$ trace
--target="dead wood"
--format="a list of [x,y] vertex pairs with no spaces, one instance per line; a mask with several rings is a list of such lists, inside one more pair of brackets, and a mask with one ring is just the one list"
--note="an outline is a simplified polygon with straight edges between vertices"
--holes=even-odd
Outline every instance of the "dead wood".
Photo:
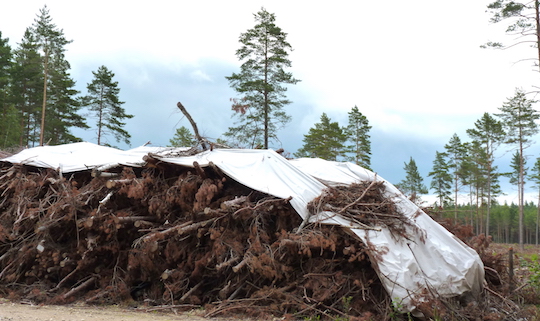
[[109,190],[110,189],[121,186],[123,184],[130,184],[137,180],[135,179],[119,179],[117,180],[108,180],[106,184],[106,186]]
[[179,300],[179,302],[184,302],[188,298],[197,290],[202,286],[203,282],[204,281],[201,281],[193,287],[182,296]]
[[[370,250],[346,229],[330,226],[310,224],[297,232],[302,220],[289,203],[290,199],[279,199],[250,189],[228,178],[215,168],[190,168],[167,164],[149,156],[150,164],[143,168],[105,169],[121,175],[112,180],[92,176],[89,172],[60,176],[56,172],[21,166],[0,165],[0,288],[0,296],[29,299],[37,303],[59,303],[78,300],[90,303],[152,302],[157,310],[199,306],[205,306],[209,316],[224,315],[241,312],[257,318],[270,314],[300,318],[316,315],[326,318],[368,319],[368,314],[378,317],[389,311],[391,302],[370,262]],[[384,195],[383,186],[377,182],[365,182],[344,188],[332,187],[308,206],[312,213],[328,210],[371,227],[387,225],[394,233],[406,235],[413,232],[409,222]]]
[[79,285],[76,287],[71,289],[70,291],[63,295],[63,299],[66,299],[88,288],[93,285],[96,280],[96,277],[90,277],[90,278],[83,282]]
[[196,124],[189,113],[188,113],[186,109],[182,104],[183,103],[179,102],[178,101],[177,106],[186,117],[189,121],[194,131],[195,136],[197,140],[201,145],[203,150],[207,150],[206,144],[205,141],[200,135]]
[[125,217],[121,216],[123,217],[116,217],[114,218],[117,223],[125,223],[141,221],[155,221],[156,219],[156,217],[152,216],[129,216]]
[[200,307],[199,305],[187,304],[178,304],[174,305],[166,305],[150,307],[137,308],[135,309],[139,311],[150,312],[168,310],[174,310],[172,311],[179,309],[191,309]]

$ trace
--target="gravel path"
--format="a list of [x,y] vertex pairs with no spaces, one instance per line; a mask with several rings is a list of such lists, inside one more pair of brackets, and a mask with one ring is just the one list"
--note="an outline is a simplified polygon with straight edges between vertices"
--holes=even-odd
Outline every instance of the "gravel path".
[[[202,317],[204,311],[196,310],[176,314],[172,313],[154,312],[142,312],[113,306],[107,307],[50,306],[44,306],[20,304],[0,301],[0,321],[133,321],[137,320],[144,321],[179,321],[191,320],[196,321],[209,320]],[[223,321],[227,319],[219,319]]]

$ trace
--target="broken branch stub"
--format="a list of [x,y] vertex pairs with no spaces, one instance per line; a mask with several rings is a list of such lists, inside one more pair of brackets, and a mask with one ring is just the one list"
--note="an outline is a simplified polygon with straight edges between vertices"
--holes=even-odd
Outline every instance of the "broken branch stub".
[[193,128],[195,136],[198,141],[201,145],[203,149],[203,150],[207,150],[206,144],[204,139],[200,136],[197,126],[195,122],[184,106],[183,106],[181,102],[177,102],[177,106],[190,122]]

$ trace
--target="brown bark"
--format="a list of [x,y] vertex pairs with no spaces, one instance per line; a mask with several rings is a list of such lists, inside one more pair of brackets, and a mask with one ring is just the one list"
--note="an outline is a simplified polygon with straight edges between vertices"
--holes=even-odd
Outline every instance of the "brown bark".
[[183,106],[181,102],[177,102],[177,106],[186,117],[189,121],[192,126],[196,138],[201,145],[203,149],[203,150],[207,150],[207,147],[205,141],[200,135],[197,126],[195,122],[184,106]]

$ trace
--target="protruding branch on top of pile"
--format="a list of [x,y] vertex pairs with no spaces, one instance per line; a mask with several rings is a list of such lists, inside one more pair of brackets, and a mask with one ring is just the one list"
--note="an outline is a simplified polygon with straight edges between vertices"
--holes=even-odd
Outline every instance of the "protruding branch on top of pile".
[[360,202],[366,194],[376,182],[376,175],[373,180],[370,184],[363,192],[354,202],[349,204],[341,209],[338,213],[339,214],[341,214],[345,212],[346,210]]
[[205,142],[205,141],[200,135],[196,124],[181,102],[179,102],[178,101],[177,106],[188,119],[192,126],[194,131],[194,133],[198,142],[200,142],[203,149],[203,150],[207,150],[207,148]]

